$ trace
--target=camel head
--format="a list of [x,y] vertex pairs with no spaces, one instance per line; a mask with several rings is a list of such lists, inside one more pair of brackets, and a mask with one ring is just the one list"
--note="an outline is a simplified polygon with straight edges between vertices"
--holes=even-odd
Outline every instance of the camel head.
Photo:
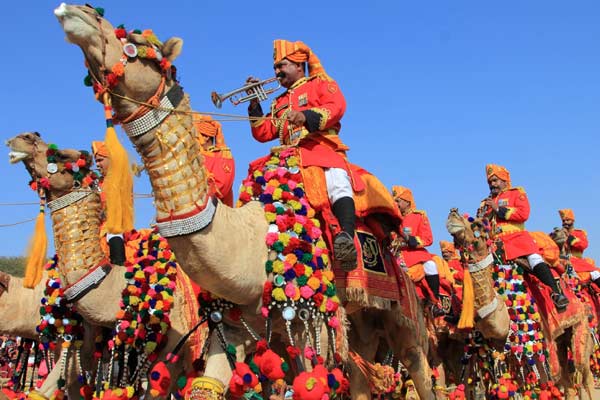
[[[167,87],[175,81],[175,70],[171,63],[181,52],[183,41],[179,38],[172,38],[163,43],[149,30],[142,31],[134,30],[127,32],[123,26],[115,27],[103,17],[105,10],[87,5],[68,5],[63,3],[53,11],[65,31],[67,41],[81,47],[94,89],[97,95],[105,90],[112,94],[116,94],[144,102],[150,99],[156,94],[163,78]],[[113,104],[120,117],[125,117],[130,114],[137,108],[138,104],[119,97],[113,97]]]
[[481,259],[489,254],[489,246],[490,242],[489,233],[490,226],[488,220],[483,218],[473,218],[460,215],[457,208],[452,208],[447,219],[446,226],[449,233],[453,236],[456,247],[469,259]]
[[555,227],[551,233],[549,235],[556,244],[560,247],[562,247],[566,242],[568,238],[569,234],[569,233],[566,229],[562,228]]
[[98,176],[91,170],[92,158],[89,152],[69,149],[59,149],[54,145],[45,143],[38,132],[24,132],[10,139],[5,143],[10,148],[9,159],[12,164],[22,161],[33,180],[29,184],[36,190],[44,190],[47,199],[52,200],[81,187],[89,187],[95,185]]

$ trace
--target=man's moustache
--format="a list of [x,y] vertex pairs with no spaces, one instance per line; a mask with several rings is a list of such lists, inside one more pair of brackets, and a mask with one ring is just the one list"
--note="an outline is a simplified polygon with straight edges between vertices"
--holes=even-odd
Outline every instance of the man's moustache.
[[280,72],[276,74],[276,78],[278,78],[280,80],[286,77],[286,74],[282,72]]

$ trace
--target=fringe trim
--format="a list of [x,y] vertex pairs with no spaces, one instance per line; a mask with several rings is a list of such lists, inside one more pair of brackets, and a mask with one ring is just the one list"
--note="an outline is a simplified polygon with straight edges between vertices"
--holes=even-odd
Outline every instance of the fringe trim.
[[342,298],[347,302],[357,302],[360,306],[370,308],[374,308],[382,310],[391,310],[392,306],[392,300],[383,298],[378,296],[369,295],[365,289],[361,288],[338,288],[338,295]]

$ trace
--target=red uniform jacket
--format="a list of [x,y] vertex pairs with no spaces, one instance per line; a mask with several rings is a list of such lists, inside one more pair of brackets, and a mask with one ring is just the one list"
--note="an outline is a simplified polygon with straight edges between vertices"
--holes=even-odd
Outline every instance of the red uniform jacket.
[[[502,241],[505,253],[505,260],[511,260],[523,256],[527,256],[538,252],[538,247],[532,237],[525,229],[524,224],[528,219],[530,212],[530,207],[526,193],[523,188],[517,187],[503,191],[497,196],[492,199],[499,207],[498,211],[495,216],[495,222],[492,218],[492,237],[500,239]],[[492,209],[487,209],[485,215],[490,218]],[[482,211],[483,203],[479,210]]]
[[215,184],[216,196],[221,199],[223,203],[233,208],[233,193],[232,188],[235,175],[235,163],[228,149],[213,149],[208,151],[202,149],[202,153],[204,157],[204,163]]
[[570,233],[570,235],[567,240],[567,244],[570,250],[571,255],[570,257],[570,261],[576,273],[586,272],[590,272],[598,269],[583,259],[583,252],[588,246],[587,234],[585,230],[577,229],[573,229]]
[[433,244],[433,237],[429,221],[424,211],[418,210],[414,211],[402,217],[402,222],[400,226],[400,234],[408,234],[408,239],[401,248],[402,257],[407,267],[410,267],[419,263],[431,260],[433,256],[424,248]]
[[453,274],[456,283],[462,285],[462,284],[464,280],[464,269],[459,259],[452,259],[448,261],[447,262],[449,266],[449,267]]
[[[348,147],[343,144],[338,136],[341,126],[340,121],[346,109],[346,102],[337,84],[333,81],[326,80],[318,77],[300,79],[284,93],[275,99],[271,106],[271,112],[264,118],[261,106],[249,109],[249,116],[254,117],[263,117],[251,123],[253,137],[260,142],[266,142],[278,138],[281,144],[290,145],[299,145],[301,166],[309,166],[334,167],[348,169],[345,154]],[[294,127],[289,124],[286,119],[290,110],[300,111],[304,113],[306,121],[303,127]]]

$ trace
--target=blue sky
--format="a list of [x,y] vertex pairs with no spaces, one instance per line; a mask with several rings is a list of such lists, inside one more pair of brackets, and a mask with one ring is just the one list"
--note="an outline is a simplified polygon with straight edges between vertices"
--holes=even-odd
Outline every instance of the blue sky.
[[[577,226],[587,229],[591,243],[587,254],[600,258],[600,218],[596,204],[600,191],[599,166],[600,51],[600,3],[593,1],[565,2],[551,1],[505,2],[443,1],[436,2],[374,1],[369,2],[327,1],[311,7],[306,3],[214,1],[148,1],[110,1],[94,4],[105,8],[105,15],[115,26],[123,22],[127,28],[152,28],[162,41],[174,35],[184,39],[183,51],[176,64],[181,82],[197,111],[217,111],[210,101],[210,91],[224,92],[240,86],[249,74],[262,78],[272,77],[272,39],[304,40],[320,58],[327,72],[338,81],[349,105],[342,121],[341,137],[350,146],[349,159],[376,174],[389,187],[397,183],[412,188],[418,207],[428,212],[435,233],[433,251],[439,252],[437,241],[448,238],[443,223],[451,206],[472,213],[488,192],[483,166],[490,161],[509,167],[514,184],[526,187],[532,209],[527,229],[549,231],[560,224],[557,208],[574,208]],[[46,140],[62,147],[89,149],[91,141],[104,138],[103,109],[82,81],[86,73],[80,49],[64,41],[64,35],[52,12],[59,2],[23,0],[4,8],[0,18],[0,31],[5,39],[5,60],[2,64],[3,94],[1,100],[3,140],[26,130],[38,130]],[[6,148],[4,162],[0,163],[3,188],[0,192],[0,226],[35,217],[36,205],[10,206],[6,203],[35,202],[37,196],[27,187],[28,177],[22,165],[9,166]],[[271,145],[254,142],[246,122],[224,122],[224,133],[237,161],[236,189],[246,173],[248,162],[267,153]],[[0,227],[0,255],[22,255],[33,226],[32,222],[11,227]],[[150,199],[136,201],[136,227],[148,226],[154,214]],[[136,193],[150,193],[147,174],[135,182]],[[225,104],[222,111],[245,115],[245,107]],[[134,157],[138,158],[119,127],[120,136]]]

